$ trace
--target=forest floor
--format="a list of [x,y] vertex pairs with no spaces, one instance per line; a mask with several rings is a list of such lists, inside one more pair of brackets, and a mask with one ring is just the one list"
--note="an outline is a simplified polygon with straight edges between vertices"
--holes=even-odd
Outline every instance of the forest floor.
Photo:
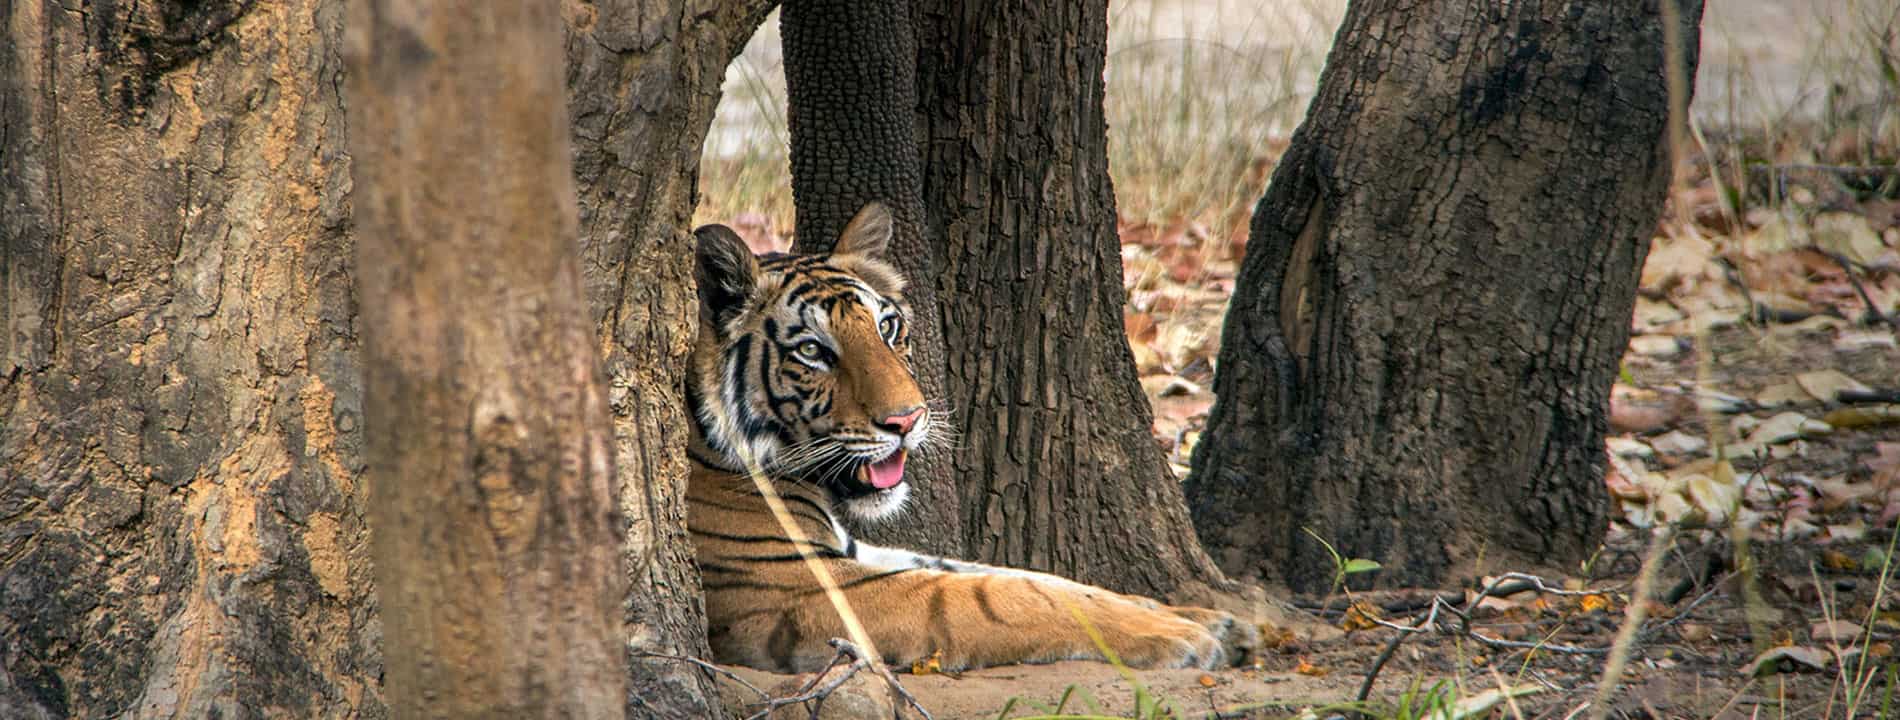
[[[1144,670],[1127,675],[1108,664],[1075,662],[902,677],[936,718],[1037,717],[1072,696],[1064,710],[1113,717],[1159,717],[1137,694],[1172,705],[1182,717],[1323,717],[1357,706],[1383,717],[1422,717],[1424,708],[1502,700],[1501,687],[1526,693],[1490,710],[1511,717],[1565,717],[1593,701],[1652,538],[1660,527],[1671,529],[1612,710],[1623,717],[1850,717],[1900,712],[1892,644],[1900,637],[1900,578],[1894,577],[1894,529],[1900,518],[1900,361],[1894,322],[1900,321],[1900,195],[1891,188],[1857,189],[1830,172],[1788,178],[1786,203],[1715,191],[1718,178],[1691,170],[1681,180],[1644,271],[1623,378],[1612,391],[1609,488],[1620,511],[1599,557],[1571,574],[1541,576],[1554,592],[1477,593],[1501,578],[1469,578],[1456,590],[1395,589],[1292,599],[1316,618],[1268,650],[1250,667],[1218,671]],[[1189,225],[1173,231],[1123,227],[1131,302],[1126,326],[1156,412],[1156,440],[1183,466],[1212,399],[1206,391],[1234,258],[1201,255],[1213,233]],[[1431,609],[1442,598],[1436,630],[1409,635],[1381,669],[1367,702],[1356,706],[1360,684],[1403,626],[1415,626]],[[763,688],[788,679],[749,674]],[[1742,197],[1745,205],[1724,210],[1722,197]]]
[[[1374,717],[1589,717],[1612,656],[1627,660],[1607,707],[1610,717],[1890,717],[1900,715],[1900,595],[1895,546],[1900,520],[1900,145],[1900,6],[1871,0],[1837,0],[1805,6],[1756,0],[1710,0],[1692,138],[1643,272],[1622,377],[1612,390],[1606,485],[1619,510],[1599,555],[1577,569],[1495,567],[1452,588],[1382,590],[1290,600],[1312,614],[1247,667],[1217,671],[1128,671],[1093,662],[898,676],[937,719],[1045,717],[1058,708],[1085,717],[1327,717],[1359,709]],[[1303,0],[1240,23],[1215,0],[1125,1],[1113,5],[1108,110],[1128,305],[1124,325],[1154,412],[1154,436],[1181,474],[1207,414],[1221,319],[1244,248],[1246,220],[1303,107],[1343,2]],[[706,159],[700,220],[730,223],[759,250],[789,247],[790,199],[784,185],[782,86],[772,75],[776,41],[768,29],[735,67]],[[800,680],[740,670],[762,688]],[[1362,684],[1385,653],[1367,701],[1356,703]],[[1507,572],[1542,572],[1540,591]],[[1635,587],[1652,554],[1650,593]],[[1646,617],[1628,622],[1633,597]]]

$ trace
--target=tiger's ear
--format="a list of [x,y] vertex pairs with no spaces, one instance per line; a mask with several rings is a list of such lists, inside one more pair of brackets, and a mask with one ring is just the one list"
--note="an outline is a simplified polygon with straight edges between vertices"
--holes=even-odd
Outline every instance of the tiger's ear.
[[883,255],[893,234],[893,219],[888,209],[880,203],[873,201],[863,206],[845,228],[832,251],[836,255],[852,255],[877,258]]
[[757,289],[760,272],[758,262],[744,242],[734,231],[723,225],[714,224],[700,227],[695,232],[697,242],[695,271],[702,322],[716,328],[721,327],[741,310]]

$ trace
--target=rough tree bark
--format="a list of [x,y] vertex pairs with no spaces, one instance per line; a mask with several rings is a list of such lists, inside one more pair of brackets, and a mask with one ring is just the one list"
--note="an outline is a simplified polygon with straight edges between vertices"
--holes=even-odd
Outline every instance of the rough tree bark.
[[[1302,590],[1324,590],[1334,574],[1329,554],[1303,530],[1309,528],[1347,555],[1381,560],[1384,582],[1434,585],[1483,556],[1491,569],[1569,563],[1593,551],[1605,526],[1608,501],[1602,486],[1604,403],[1626,341],[1635,283],[1669,179],[1664,23],[1657,3],[1614,3],[1355,0],[1350,6],[1308,114],[1256,209],[1217,364],[1215,405],[1186,486],[1200,534],[1228,573],[1281,579]],[[1692,77],[1701,2],[1683,0],[1680,31]]]
[[1179,490],[1147,432],[1151,421],[1121,329],[1121,275],[1102,104],[1107,4],[901,2],[873,4],[792,0],[782,13],[799,250],[823,250],[865,200],[891,203],[900,222],[893,258],[913,280],[912,303],[923,323],[941,324],[941,342],[920,343],[919,378],[963,433],[945,483],[933,475],[906,532],[883,534],[887,541],[989,562],[1046,570],[1134,593],[1198,596],[1227,582],[1197,546]]
[[919,0],[916,22],[928,233],[937,245],[938,293],[948,311],[943,313],[949,399],[965,437],[955,460],[966,539],[976,560],[1051,571],[1123,591],[1190,600],[1229,583],[1201,550],[1185,510],[1182,492],[1150,434],[1153,414],[1140,390],[1122,324],[1124,294],[1103,105],[1107,2],[976,2]]
[[356,367],[348,167],[339,97],[341,4],[322,0],[176,4],[95,3],[79,10],[55,2],[0,2],[0,278],[0,486],[0,717],[379,717],[380,652],[367,562],[361,473],[361,394]]
[[580,286],[576,246],[577,220],[559,47],[559,0],[470,5],[436,0],[361,0],[353,5],[348,79],[359,232],[357,244],[374,569],[383,622],[386,694],[393,715],[418,718],[623,717],[626,665],[620,629],[624,589],[606,398]]
[[[895,226],[889,257],[912,282],[906,294],[913,311],[914,372],[935,412],[944,409],[945,390],[943,340],[935,279],[935,248],[925,238],[920,159],[916,130],[916,53],[911,41],[911,0],[868,3],[845,0],[794,0],[784,3],[780,17],[787,86],[792,185],[797,213],[796,252],[827,252],[849,221],[868,201],[880,201],[892,210]],[[879,542],[945,555],[962,556],[966,551],[959,502],[958,478],[952,476],[950,460],[943,453],[925,453],[907,473],[913,485],[912,511],[900,522],[862,529],[866,536]]]
[[[725,70],[773,6],[769,0],[666,2],[643,0],[567,0],[567,71],[575,172],[578,179],[582,272],[608,378],[625,533],[623,553],[630,589],[625,610],[630,649],[666,654],[710,658],[699,579],[685,527],[686,431],[682,380],[696,327],[691,221],[701,147],[712,120]],[[724,714],[710,681],[690,664],[635,654],[627,700],[629,717],[712,718]]]
[[[0,679],[0,717],[382,717],[380,632],[368,563],[349,173],[341,83],[342,2],[332,0],[93,5],[81,12],[50,3],[0,1],[0,264]],[[679,383],[692,323],[689,219],[697,158],[725,67],[770,4],[569,0],[564,9],[586,288],[609,368],[615,432],[627,540],[629,647],[705,655],[698,586],[684,539]],[[711,717],[720,710],[698,672],[670,660],[636,664],[627,702],[640,717]]]

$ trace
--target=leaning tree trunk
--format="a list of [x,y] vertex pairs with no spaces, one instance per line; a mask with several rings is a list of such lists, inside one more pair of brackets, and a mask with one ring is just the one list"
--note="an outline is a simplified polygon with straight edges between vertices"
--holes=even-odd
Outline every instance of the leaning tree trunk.
[[683,381],[696,321],[691,223],[700,151],[713,116],[726,68],[772,7],[770,0],[667,2],[648,0],[566,0],[568,108],[573,124],[574,170],[578,179],[582,274],[608,378],[625,537],[622,552],[629,588],[625,611],[632,670],[627,699],[628,717],[711,718],[724,714],[711,681],[692,665],[646,653],[709,658],[701,587],[685,525],[686,431]]
[[620,629],[624,590],[606,398],[579,281],[576,211],[560,53],[559,0],[467,5],[447,0],[359,0],[350,17],[358,40],[350,47],[349,101],[360,235],[358,239],[373,556],[384,629],[385,687],[393,715],[412,718],[624,717],[626,656]]
[[[1605,399],[1625,346],[1636,281],[1669,179],[1664,19],[1656,3],[1489,2],[1356,0],[1350,5],[1309,112],[1258,205],[1218,356],[1215,407],[1197,451],[1187,489],[1201,536],[1228,572],[1276,577],[1304,590],[1325,590],[1334,575],[1331,556],[1308,529],[1348,556],[1379,559],[1389,583],[1430,585],[1470,569],[1478,557],[1494,570],[1572,562],[1594,550],[1606,525],[1608,501],[1602,485]],[[1692,73],[1701,2],[1684,0],[1680,33]]]
[[0,581],[0,717],[380,717],[380,655],[367,558],[359,387],[344,111],[339,99],[341,4],[326,0],[274,2],[98,3],[76,10],[55,2],[0,2],[0,279]]
[[916,21],[925,164],[924,195],[930,233],[939,239],[939,297],[956,311],[943,313],[949,398],[965,435],[955,460],[967,541],[979,561],[1046,570],[1116,589],[1157,596],[1197,596],[1228,583],[1198,546],[1179,488],[1150,432],[1152,420],[1121,325],[1124,294],[1103,105],[1107,2],[972,2],[923,0]]
[[[869,201],[880,201],[892,210],[895,227],[889,257],[911,282],[905,294],[913,313],[913,370],[935,413],[945,410],[944,353],[932,245],[925,240],[920,160],[916,131],[915,53],[910,32],[911,1],[791,0],[783,4],[780,17],[787,83],[792,183],[797,214],[795,238],[798,252],[828,252],[850,219]],[[862,529],[873,540],[933,553],[960,556],[967,550],[957,509],[960,495],[948,455],[925,452],[908,473],[914,494],[905,521]]]

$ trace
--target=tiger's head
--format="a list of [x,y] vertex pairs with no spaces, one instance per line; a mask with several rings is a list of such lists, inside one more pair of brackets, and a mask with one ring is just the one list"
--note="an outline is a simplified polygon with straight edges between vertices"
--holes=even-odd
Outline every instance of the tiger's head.
[[756,258],[735,232],[719,224],[696,229],[700,329],[694,349],[688,391],[700,441],[731,469],[743,469],[748,455],[773,477],[813,483],[828,489],[848,513],[863,520],[879,520],[900,510],[910,490],[904,479],[906,457],[929,439],[933,419],[910,366],[910,310],[903,300],[904,278],[882,259],[892,233],[892,215],[882,206],[872,202],[849,223],[830,254],[775,254]]

